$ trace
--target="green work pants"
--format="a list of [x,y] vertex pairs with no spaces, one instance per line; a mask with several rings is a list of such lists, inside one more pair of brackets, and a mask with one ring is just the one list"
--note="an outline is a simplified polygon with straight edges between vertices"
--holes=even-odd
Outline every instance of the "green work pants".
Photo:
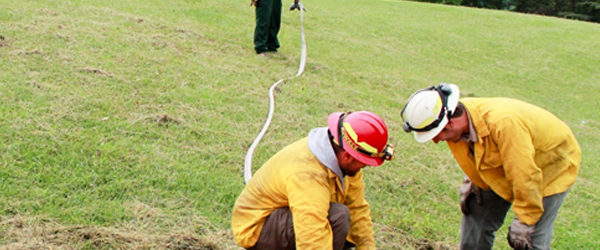
[[262,53],[268,51],[276,51],[280,46],[277,36],[280,28],[281,16],[281,10],[282,4],[281,0],[258,0],[255,11],[256,15],[256,25],[254,35],[254,39],[255,51],[258,53]]

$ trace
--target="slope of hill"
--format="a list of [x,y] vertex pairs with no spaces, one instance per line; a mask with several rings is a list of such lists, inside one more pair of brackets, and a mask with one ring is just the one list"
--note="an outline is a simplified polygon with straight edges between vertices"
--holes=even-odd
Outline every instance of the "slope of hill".
[[[267,89],[275,80],[295,74],[300,57],[299,13],[284,11],[280,39],[282,46],[279,55],[265,58],[254,56],[251,42],[255,15],[248,2],[225,0],[182,0],[26,1],[8,0],[0,2],[0,222],[0,243],[6,248],[72,247],[81,248],[236,248],[229,233],[230,209],[243,186],[242,169],[244,153],[264,123],[268,107]],[[600,217],[599,187],[600,142],[600,25],[548,17],[393,0],[318,1],[306,0],[305,29],[308,46],[308,62],[304,75],[281,86],[271,127],[256,151],[253,161],[255,170],[273,153],[325,122],[328,113],[343,110],[370,110],[381,114],[391,128],[391,141],[396,145],[397,159],[378,168],[366,169],[367,196],[371,206],[380,249],[432,248],[436,249],[457,248],[459,219],[458,190],[462,174],[445,145],[418,144],[402,131],[400,109],[410,94],[418,89],[442,82],[457,83],[466,96],[504,96],[522,99],[548,109],[572,127],[584,152],[579,180],[571,190],[556,221],[553,248],[589,249],[599,245]],[[496,247],[507,249],[505,226],[498,233]]]

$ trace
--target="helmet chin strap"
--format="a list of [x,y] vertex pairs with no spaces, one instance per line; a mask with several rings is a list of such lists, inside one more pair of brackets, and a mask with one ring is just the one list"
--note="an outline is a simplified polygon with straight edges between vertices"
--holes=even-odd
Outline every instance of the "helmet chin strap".
[[338,121],[338,139],[337,139],[339,143],[337,144],[342,148],[340,149],[344,150],[343,141],[342,143],[342,138],[343,134],[342,133],[343,125],[343,121],[347,114],[348,114],[352,113],[350,112],[346,113],[342,113]]

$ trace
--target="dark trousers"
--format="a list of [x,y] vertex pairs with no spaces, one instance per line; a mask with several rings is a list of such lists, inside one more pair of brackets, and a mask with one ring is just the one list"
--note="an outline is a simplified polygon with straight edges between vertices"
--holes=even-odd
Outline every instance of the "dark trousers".
[[[266,220],[258,240],[254,247],[248,248],[252,250],[265,249],[272,249],[291,250],[296,249],[295,240],[295,236],[293,226],[292,214],[288,207],[283,207],[276,210],[268,216]],[[340,250],[352,245],[348,242],[346,240],[350,227],[350,216],[349,209],[344,205],[340,203],[330,203],[328,219],[333,231],[333,249]]]
[[[460,249],[469,250],[488,250],[492,249],[495,237],[495,233],[502,225],[506,215],[512,204],[503,199],[492,191],[481,190],[482,194],[482,205],[476,204],[476,199],[472,198],[467,202],[471,212],[467,217],[463,215],[460,229],[461,235]],[[535,226],[535,232],[532,238],[534,249],[550,249],[553,231],[553,224],[557,216],[558,211],[567,193],[563,192],[555,195],[544,197],[542,201],[543,203],[544,211],[541,217]]]
[[282,3],[281,0],[258,0],[255,11],[256,15],[256,25],[254,35],[254,39],[255,51],[258,53],[262,53],[268,51],[276,51],[280,46],[277,36],[280,28]]

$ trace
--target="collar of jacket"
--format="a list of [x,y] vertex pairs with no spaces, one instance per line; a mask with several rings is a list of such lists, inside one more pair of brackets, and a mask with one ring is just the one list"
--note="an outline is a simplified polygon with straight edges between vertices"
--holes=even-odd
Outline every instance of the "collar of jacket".
[[483,113],[484,111],[479,109],[477,102],[482,100],[485,98],[464,98],[460,100],[465,106],[467,112],[476,131],[477,138],[477,142],[482,143],[482,139],[490,134],[484,116],[487,115]]
[[308,146],[310,151],[314,154],[321,164],[325,165],[329,169],[337,175],[340,180],[343,188],[344,186],[344,176],[339,165],[337,158],[333,149],[330,143],[329,138],[327,133],[328,127],[322,127],[320,128],[315,128],[310,131],[308,137]]
[[469,132],[468,134],[464,134],[461,136],[461,140],[474,143],[478,141],[478,136],[475,128],[470,114],[466,109],[465,107],[465,112],[467,116],[468,120]]

